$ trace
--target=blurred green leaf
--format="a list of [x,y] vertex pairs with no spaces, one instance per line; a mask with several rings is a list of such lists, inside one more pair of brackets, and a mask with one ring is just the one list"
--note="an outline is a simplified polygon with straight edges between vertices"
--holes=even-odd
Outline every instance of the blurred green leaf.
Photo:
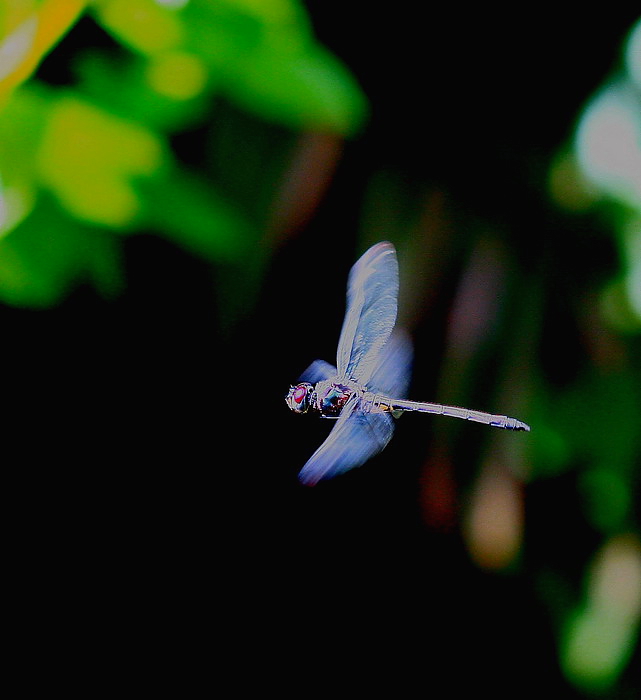
[[366,103],[357,85],[351,76],[331,54],[318,46],[310,46],[296,52],[278,51],[269,46],[262,46],[252,54],[247,55],[237,62],[234,73],[226,84],[229,95],[240,104],[268,119],[299,128],[330,129],[347,136],[360,127],[364,120],[366,112]]
[[639,428],[641,424],[641,405],[639,395],[639,380],[632,370],[601,372],[593,370],[547,403],[547,408],[536,420],[538,435],[533,433],[535,476],[549,476],[569,469],[582,468],[580,482],[586,514],[594,527],[605,533],[611,533],[629,525],[634,490],[636,482],[635,472],[641,447]]
[[342,134],[351,134],[363,124],[367,109],[365,97],[349,71],[313,38],[305,11],[300,3],[286,0],[257,3],[246,0],[193,0],[179,11],[162,7],[153,0],[104,0],[96,4],[95,13],[98,21],[122,43],[152,60],[162,61],[167,53],[182,52],[182,57],[200,57],[209,67],[211,79],[228,98],[266,119],[295,128],[329,129]]
[[291,49],[313,41],[310,24],[302,3],[297,0],[265,0],[257,3],[246,0],[193,0],[180,12],[190,30],[186,40],[187,45],[201,55],[207,57],[212,66],[222,72],[229,68],[246,53],[251,52],[269,43],[277,50],[280,43]]
[[572,466],[572,448],[569,440],[558,427],[545,420],[535,419],[536,429],[533,433],[531,442],[532,446],[532,460],[535,467],[535,476],[540,479],[559,475]]
[[43,183],[51,190],[74,217],[97,224],[120,228],[130,225],[141,208],[141,204],[130,183],[132,177],[153,174],[161,165],[164,157],[162,144],[153,134],[139,125],[112,115],[70,93],[55,100],[51,108],[39,154],[39,170]]
[[16,306],[49,307],[56,304],[80,281],[91,282],[104,296],[111,296],[122,288],[122,280],[118,238],[107,232],[99,229],[86,227],[69,219],[60,208],[48,197],[42,197],[38,205],[28,217],[9,233],[0,239],[0,297],[6,302]]
[[565,628],[561,634],[560,654],[562,666],[566,675],[576,686],[589,691],[601,693],[613,687],[621,673],[633,655],[641,618],[641,550],[638,537],[630,533],[625,533],[607,539],[595,557],[586,573],[583,599],[566,617]]
[[[122,56],[117,60],[98,53],[86,53],[77,61],[76,70],[80,80],[79,91],[96,105],[131,121],[135,121],[152,129],[167,132],[183,129],[204,118],[208,111],[212,78],[203,64],[201,80],[206,81],[191,95],[179,99],[154,89],[154,79],[157,84],[160,79],[157,74],[164,69],[158,63],[172,59],[180,62],[180,55],[172,54],[161,59],[144,60],[136,56]],[[170,74],[161,78],[167,82],[172,79]]]
[[562,641],[561,660],[565,674],[576,686],[594,694],[602,694],[613,686],[630,657],[637,632],[635,625],[625,625],[606,610],[591,606],[584,606],[577,609],[573,616],[569,618]]
[[633,483],[622,474],[614,469],[598,468],[593,468],[585,471],[581,476],[579,486],[586,509],[594,526],[600,531],[607,534],[611,534],[621,531],[626,525],[631,512],[632,503]]
[[0,209],[0,234],[9,230],[30,212],[36,199],[37,185],[36,163],[38,143],[45,124],[46,98],[36,90],[21,89],[13,93],[0,113],[0,201],[3,205]]
[[243,2],[201,2],[189,3],[183,13],[193,31],[188,36],[188,47],[205,59],[220,82],[220,88],[232,101],[266,119],[294,128],[327,129],[349,136],[362,126],[367,113],[367,101],[356,81],[346,68],[312,37],[308,21],[298,3],[279,3],[290,11],[274,12],[275,3],[267,3],[264,7],[273,11],[259,12],[260,4]]
[[153,0],[97,0],[94,4],[94,11],[100,23],[121,42],[136,51],[149,54],[174,48],[180,45],[184,39],[185,30],[179,14]]
[[[266,260],[262,254],[247,257],[247,251],[261,239],[264,227],[274,186],[265,187],[265,158],[274,183],[285,162],[289,139],[270,139],[271,150],[259,157],[233,149],[232,166],[213,163],[217,179],[204,172],[184,173],[173,159],[167,135],[211,118],[212,96],[216,92],[263,121],[291,129],[321,129],[344,135],[353,133],[365,120],[366,99],[349,71],[315,40],[304,5],[296,0],[194,0],[179,8],[149,0],[98,0],[90,5],[90,14],[122,47],[121,51],[87,50],[71,58],[78,80],[73,89],[44,88],[34,81],[20,87],[0,109],[0,233],[4,233],[0,293],[9,303],[47,305],[60,300],[76,276],[88,276],[105,289],[117,288],[113,251],[118,241],[104,233],[154,230],[196,254],[213,261],[245,260],[244,279],[254,292]],[[8,91],[27,78],[47,51],[81,15],[85,1],[59,2],[30,2],[0,14],[0,28],[10,43],[0,41],[0,54],[13,60],[5,77]],[[247,173],[254,173],[252,193],[239,196],[237,182],[247,183]],[[238,276],[228,276],[228,298],[239,299]],[[44,192],[52,193],[65,212],[56,209]],[[254,129],[248,119],[242,129]],[[264,138],[264,129],[258,128],[258,139]],[[236,179],[227,187],[230,172]]]
[[630,475],[635,467],[639,451],[641,416],[641,401],[639,395],[640,379],[630,370],[601,372],[595,369],[557,399],[557,414],[565,432],[576,446],[580,456],[594,466],[616,469],[623,474]]

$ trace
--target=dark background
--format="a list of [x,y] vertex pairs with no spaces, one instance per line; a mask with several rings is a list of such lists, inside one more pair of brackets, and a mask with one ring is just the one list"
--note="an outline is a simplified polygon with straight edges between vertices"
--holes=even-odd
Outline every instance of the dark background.
[[[526,698],[552,691],[563,697],[576,697],[558,670],[554,621],[538,596],[533,571],[544,561],[562,560],[578,586],[586,557],[599,540],[582,517],[571,476],[557,481],[553,490],[536,483],[527,490],[526,556],[512,572],[481,572],[469,560],[457,526],[436,531],[426,523],[418,495],[433,424],[428,417],[404,417],[388,449],[364,468],[309,490],[298,485],[295,474],[327,433],[325,422],[290,415],[282,400],[289,384],[317,356],[331,361],[342,319],[346,273],[363,248],[357,236],[363,201],[372,174],[392,171],[409,199],[436,187],[461,225],[473,216],[519,233],[508,242],[519,274],[548,274],[552,289],[614,265],[615,252],[605,236],[580,246],[580,232],[550,205],[544,187],[550,159],[569,137],[581,106],[617,63],[621,43],[637,14],[616,5],[593,12],[479,12],[402,2],[376,9],[347,3],[308,2],[316,36],[349,65],[371,101],[371,119],[364,132],[346,144],[327,193],[307,225],[275,250],[254,309],[227,330],[215,280],[224,273],[149,233],[125,241],[127,291],[110,303],[83,287],[52,311],[0,309],[5,341],[5,470],[12,542],[16,541],[22,610],[47,624],[52,648],[59,633],[102,640],[102,652],[158,677],[179,662],[200,672],[211,662],[223,667],[205,681],[215,688],[229,675],[236,693],[292,690],[303,697],[327,682],[332,693],[447,696],[480,691]],[[429,400],[437,385],[431,369],[438,366],[460,262],[455,263],[437,293],[428,319],[414,328],[421,355],[415,397]],[[552,313],[539,349],[542,367],[561,386],[575,375],[576,332],[561,307]],[[457,465],[462,488],[471,477],[485,427],[470,425],[465,460]],[[53,53],[41,70],[54,73],[62,69]],[[554,543],[549,534],[560,521],[567,523]],[[198,142],[182,144],[187,159]],[[75,31],[65,42],[88,41]]]

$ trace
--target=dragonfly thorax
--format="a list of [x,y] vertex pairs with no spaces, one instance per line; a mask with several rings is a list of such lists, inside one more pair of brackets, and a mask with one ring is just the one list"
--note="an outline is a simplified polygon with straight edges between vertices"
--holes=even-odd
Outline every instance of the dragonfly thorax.
[[326,417],[338,417],[347,401],[354,392],[356,388],[330,380],[324,380],[317,383],[315,387],[313,403],[314,408]]

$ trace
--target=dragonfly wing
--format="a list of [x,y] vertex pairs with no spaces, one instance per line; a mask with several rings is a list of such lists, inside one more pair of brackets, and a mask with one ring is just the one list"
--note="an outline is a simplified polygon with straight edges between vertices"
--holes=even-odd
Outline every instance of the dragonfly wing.
[[300,482],[312,486],[322,479],[326,479],[361,465],[384,448],[390,440],[394,429],[393,420],[390,414],[366,414],[358,410],[359,400],[358,396],[353,396],[348,401],[329,435],[304,466],[299,475]]
[[413,356],[413,350],[411,341],[407,333],[396,328],[378,356],[368,384],[371,391],[380,392],[392,397],[405,398],[408,392]]
[[347,309],[340,336],[337,354],[337,365],[339,376],[366,384],[372,373],[379,353],[388,339],[396,321],[399,280],[398,265],[394,246],[387,241],[372,246],[355,264],[349,273],[347,293]]
[[298,381],[305,381],[314,384],[320,381],[329,379],[337,375],[337,369],[329,363],[322,360],[316,360],[303,372]]

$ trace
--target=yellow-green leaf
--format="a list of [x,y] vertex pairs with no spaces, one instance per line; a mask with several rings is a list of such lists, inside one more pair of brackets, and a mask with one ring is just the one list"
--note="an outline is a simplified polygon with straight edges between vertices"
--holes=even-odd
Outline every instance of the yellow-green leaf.
[[160,141],[150,132],[139,125],[110,114],[72,95],[68,95],[57,100],[50,113],[39,155],[39,167],[42,180],[71,214],[79,219],[102,225],[122,228],[132,223],[140,209],[140,202],[131,184],[133,177],[153,174],[163,163],[163,151]]

